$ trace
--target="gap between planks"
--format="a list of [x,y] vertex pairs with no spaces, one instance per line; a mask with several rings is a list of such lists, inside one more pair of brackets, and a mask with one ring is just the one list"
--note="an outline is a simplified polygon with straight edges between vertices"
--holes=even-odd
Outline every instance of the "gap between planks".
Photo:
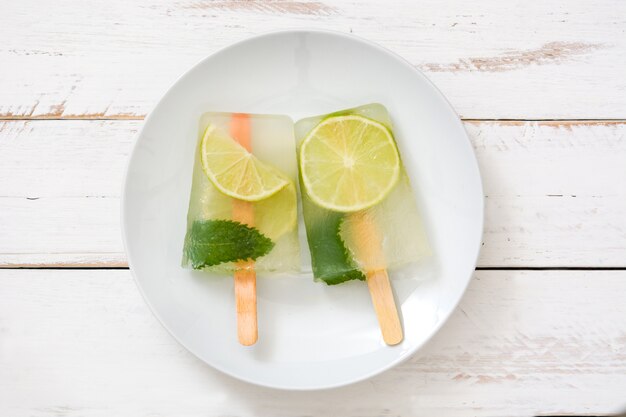
[[[77,115],[46,117],[45,115],[32,117],[30,116],[4,116],[0,115],[0,122],[21,121],[143,121],[148,115],[136,115],[124,114],[107,116],[91,115],[87,114],[85,115]],[[516,123],[534,122],[547,123],[595,123],[620,124],[626,122],[626,118],[531,118],[468,118],[460,117],[462,122],[472,123],[491,122]]]
[[[74,264],[69,263],[61,265],[29,264],[22,264],[0,265],[0,270],[129,270],[130,268],[126,265],[114,265],[112,266],[105,264],[100,265],[96,264],[87,265],[83,264]],[[626,271],[626,267],[578,267],[556,266],[544,267],[541,266],[537,267],[476,267],[474,271]]]

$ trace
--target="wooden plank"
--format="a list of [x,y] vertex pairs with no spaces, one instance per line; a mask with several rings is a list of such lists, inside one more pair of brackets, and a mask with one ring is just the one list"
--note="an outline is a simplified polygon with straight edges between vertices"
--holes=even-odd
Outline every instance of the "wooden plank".
[[59,266],[85,267],[90,266],[104,267],[127,266],[121,237],[119,204],[119,197],[111,198],[53,198],[43,197],[35,200],[0,197],[0,265],[4,267]]
[[626,123],[622,122],[466,122],[465,126],[473,143],[482,175],[486,200],[484,247],[479,262],[480,266],[576,266],[580,267],[601,266],[626,266],[626,154]]
[[307,392],[286,392],[257,387],[229,378],[201,363],[174,341],[156,321],[141,298],[128,271],[78,270],[0,270],[0,414],[8,416],[106,416],[113,415],[242,416],[393,416],[432,415],[459,416],[600,415],[617,412],[625,406],[626,359],[626,271],[478,271],[458,309],[444,327],[422,351],[394,369],[365,382],[331,391]]
[[[482,170],[486,199],[486,219],[484,244],[478,266],[491,267],[626,267],[626,122],[465,122]],[[139,121],[0,121],[0,152],[3,156],[0,174],[0,193],[0,266],[121,266],[126,265],[119,224],[119,199],[125,167],[132,144],[132,139],[140,125]]]
[[0,51],[0,117],[8,118],[142,118],[172,82],[200,59],[231,43],[265,31],[302,27],[332,29],[365,37],[399,54],[425,73],[440,87],[462,116],[469,118],[551,119],[556,118],[626,118],[626,45],[625,28],[626,3],[618,0],[533,2],[513,5],[496,0],[472,2],[398,0],[390,4],[373,0],[297,1],[265,1],[153,0],[134,2],[115,0],[100,2],[71,0],[44,7],[38,0],[5,3],[0,19],[4,35]]
[[5,198],[31,198],[33,202],[36,198],[60,197],[119,198],[126,166],[136,133],[140,126],[141,122],[85,121],[66,121],[10,122],[0,121],[0,154],[2,158],[0,165],[0,197]]

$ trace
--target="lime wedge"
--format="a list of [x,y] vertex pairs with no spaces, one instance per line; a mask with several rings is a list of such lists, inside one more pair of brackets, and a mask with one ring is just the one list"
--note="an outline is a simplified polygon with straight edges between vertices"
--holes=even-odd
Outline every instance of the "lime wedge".
[[290,181],[276,169],[263,163],[234,140],[214,125],[209,125],[206,130],[201,142],[200,154],[204,172],[217,189],[228,196],[247,201],[258,201],[268,198],[286,186]]
[[394,139],[390,131],[383,125],[373,120],[357,115],[346,115],[327,118],[318,124],[303,140],[300,150],[300,170],[303,184],[311,200],[320,206],[330,210],[342,212],[353,212],[369,208],[379,203],[387,196],[398,180],[400,171],[400,159]]
[[277,240],[285,234],[293,230],[297,225],[297,208],[296,189],[293,182],[289,181],[288,185],[283,188],[269,198],[254,203],[255,225],[261,232],[274,241]]

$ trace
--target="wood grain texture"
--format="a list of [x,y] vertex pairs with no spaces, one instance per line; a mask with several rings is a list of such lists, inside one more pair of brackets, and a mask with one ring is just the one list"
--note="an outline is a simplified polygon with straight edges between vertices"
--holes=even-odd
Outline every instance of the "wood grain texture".
[[[486,219],[484,241],[479,267],[626,267],[626,122],[471,122],[464,123],[475,149],[483,177],[486,201]],[[119,199],[125,167],[135,134],[140,125],[139,121],[0,121],[0,154],[4,155],[0,169],[0,185],[0,266],[50,265],[65,266],[125,266],[119,219]]]
[[150,0],[139,2],[116,0],[105,2],[71,0],[55,4],[54,11],[35,0],[5,3],[0,17],[3,39],[0,49],[0,118],[142,118],[174,80],[202,58],[238,40],[271,30],[301,28],[330,29],[362,36],[392,50],[426,73],[446,95],[463,117],[474,118],[552,119],[557,118],[626,118],[626,20],[626,3],[618,0],[602,0],[591,3],[585,0],[514,3],[491,0],[476,2],[455,2],[398,0],[391,2],[345,0],[327,1],[270,1]]
[[365,382],[344,388],[314,392],[284,392],[252,386],[227,377],[201,363],[174,341],[149,312],[127,271],[78,270],[74,271],[0,270],[0,415],[13,417],[92,416],[254,416],[258,417],[327,416],[365,417],[384,416],[512,416],[581,414],[602,415],[625,409],[624,387],[626,382],[626,271],[478,271],[460,305],[447,324],[420,353],[394,369]]

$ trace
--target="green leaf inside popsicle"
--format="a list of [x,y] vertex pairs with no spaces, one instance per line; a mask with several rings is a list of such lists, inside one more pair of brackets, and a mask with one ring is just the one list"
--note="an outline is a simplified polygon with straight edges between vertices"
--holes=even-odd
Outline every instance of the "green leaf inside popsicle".
[[244,260],[254,260],[269,253],[275,244],[255,228],[231,220],[200,220],[194,222],[189,232],[185,244],[184,251],[193,269],[200,269],[228,262]]

